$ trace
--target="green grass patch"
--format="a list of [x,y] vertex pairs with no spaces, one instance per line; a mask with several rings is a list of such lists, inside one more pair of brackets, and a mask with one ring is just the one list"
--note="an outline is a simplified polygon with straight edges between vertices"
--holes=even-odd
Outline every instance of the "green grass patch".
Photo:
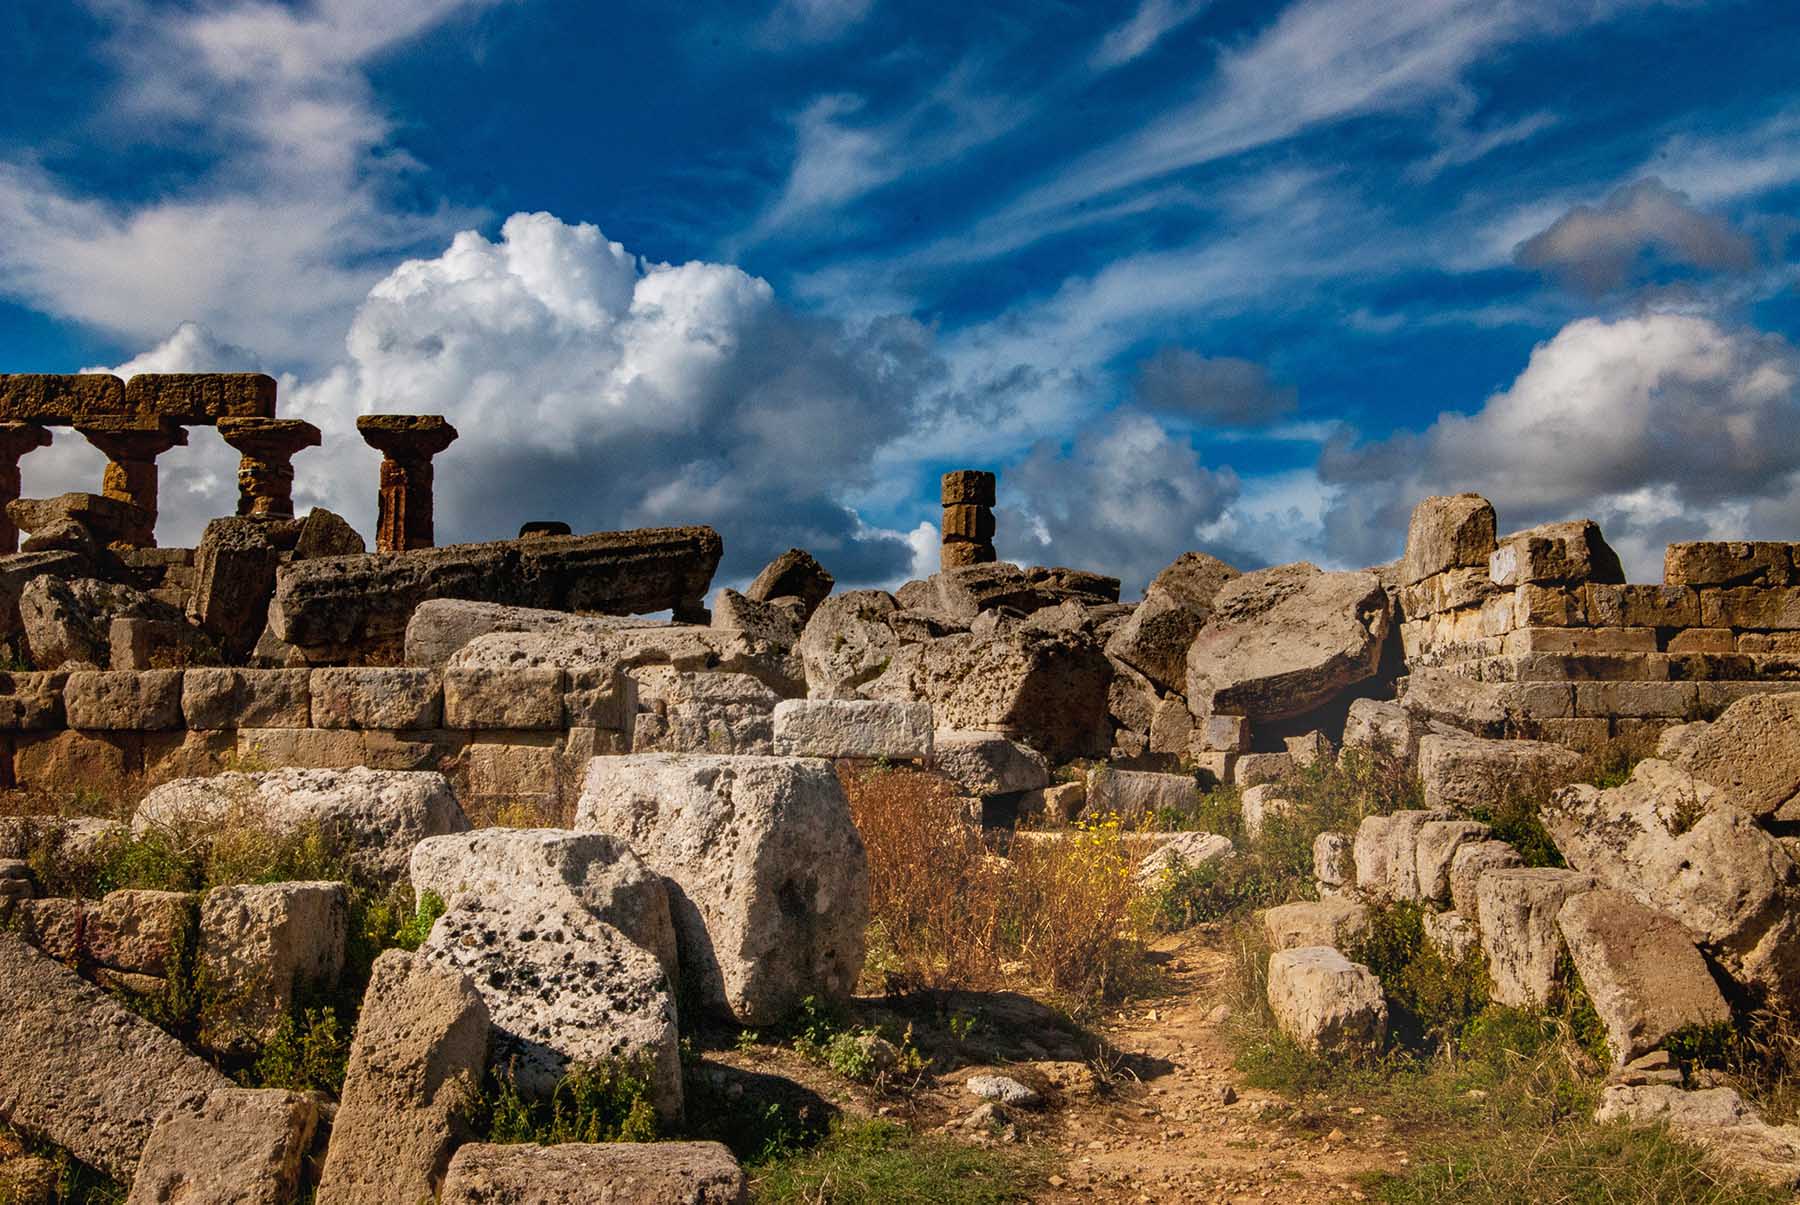
[[495,1143],[552,1145],[566,1143],[653,1142],[659,1137],[658,1121],[652,1100],[650,1072],[642,1063],[619,1058],[596,1064],[572,1066],[548,1097],[540,1098],[523,1095],[509,1077],[490,1075],[469,1122],[481,1140]]
[[760,1205],[894,1205],[907,1202],[922,1205],[988,1205],[1028,1200],[1041,1184],[1040,1156],[1021,1148],[980,1148],[933,1135],[916,1134],[901,1125],[883,1120],[844,1121],[834,1123],[822,1142],[802,1153],[792,1153],[752,1169],[752,1199]]

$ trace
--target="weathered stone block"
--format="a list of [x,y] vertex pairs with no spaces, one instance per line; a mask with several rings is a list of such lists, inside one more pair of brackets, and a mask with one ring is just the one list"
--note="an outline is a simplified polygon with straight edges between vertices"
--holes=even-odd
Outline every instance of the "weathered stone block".
[[1277,782],[1289,776],[1296,767],[1291,754],[1284,753],[1246,753],[1237,758],[1233,772],[1233,781],[1238,787],[1247,788]]
[[1245,716],[1229,715],[1211,715],[1196,720],[1192,747],[1211,751],[1248,752],[1250,732],[1249,720]]
[[143,767],[143,739],[136,733],[63,731],[51,733],[22,733],[14,738],[13,777],[19,785],[52,792],[84,790],[119,799],[131,791]]
[[1666,650],[1671,654],[1728,654],[1735,651],[1752,652],[1761,650],[1740,648],[1736,642],[1737,638],[1730,628],[1701,628],[1693,627],[1670,635]]
[[1511,795],[1523,796],[1540,795],[1571,781],[1580,767],[1581,757],[1565,747],[1541,741],[1489,740],[1433,732],[1420,740],[1419,765],[1427,807],[1466,811],[1478,805],[1495,803]]
[[788,549],[762,569],[747,588],[744,596],[752,602],[769,603],[785,598],[798,598],[802,605],[801,624],[831,592],[836,580],[812,555],[801,549]]
[[181,728],[182,670],[151,670],[147,671],[86,671],[70,674],[63,696],[69,726],[76,729],[108,731],[162,731]]
[[62,697],[69,676],[61,671],[0,673],[0,731],[39,731],[60,729],[66,724]]
[[1700,596],[1697,590],[1681,586],[1628,585],[1590,583],[1585,588],[1589,621],[1597,627],[1622,627],[1693,628],[1700,624]]
[[1466,493],[1461,495],[1428,497],[1415,506],[1410,520],[1402,569],[1402,583],[1409,585],[1451,569],[1473,566],[1485,566],[1496,542],[1496,518],[1492,505],[1476,494]]
[[213,1091],[197,1109],[171,1111],[155,1123],[134,1176],[126,1205],[290,1205],[299,1193],[304,1165],[319,1118],[320,1106],[314,1098],[288,1090],[228,1087]]
[[1505,656],[1520,656],[1533,653],[1574,654],[1619,653],[1654,653],[1658,651],[1656,629],[1647,627],[1605,628],[1565,628],[1521,627],[1504,636],[1502,651]]
[[1514,588],[1513,627],[1521,628],[1542,627],[1584,627],[1590,622],[1581,588],[1525,583]]
[[1492,869],[1480,877],[1476,888],[1478,923],[1491,977],[1493,1001],[1500,1004],[1524,1008],[1543,1007],[1553,1002],[1563,985],[1560,956],[1562,943],[1556,920],[1566,899],[1595,888],[1594,879],[1577,871],[1545,868]]
[[1428,822],[1452,819],[1450,813],[1428,810],[1407,810],[1380,816],[1365,817],[1359,825],[1353,848],[1357,888],[1363,895],[1376,900],[1407,901],[1421,898],[1418,874],[1417,843],[1420,831]]
[[1466,845],[1483,842],[1491,836],[1491,829],[1485,824],[1467,820],[1428,821],[1419,828],[1415,844],[1417,877],[1421,899],[1441,904],[1449,903],[1451,896],[1451,875],[1456,855]]
[[564,671],[554,667],[507,669],[479,667],[445,669],[443,677],[444,726],[453,729],[557,729],[564,726]]
[[352,1044],[347,1074],[318,1191],[318,1205],[412,1205],[434,1199],[455,1149],[470,1137],[467,1119],[480,1098],[489,1045],[490,1023],[487,1007],[466,975],[397,948],[377,956]]
[[1665,552],[1664,581],[1667,585],[1687,587],[1783,586],[1794,583],[1795,573],[1790,545],[1776,542],[1670,542]]
[[1576,715],[1586,717],[1690,717],[1697,713],[1699,684],[1691,682],[1596,682],[1574,684]]
[[1088,773],[1087,815],[1115,815],[1126,821],[1161,811],[1180,813],[1191,808],[1197,797],[1196,783],[1191,775],[1126,771],[1101,764]]
[[774,707],[773,718],[774,752],[780,756],[912,759],[929,758],[933,751],[932,709],[928,703],[833,699],[829,700],[783,700]]
[[78,420],[99,417],[115,417],[128,413],[125,384],[119,377],[109,374],[0,374],[0,421],[37,423],[47,425],[69,425]]
[[268,375],[248,373],[140,373],[129,378],[122,387],[126,413],[170,418],[184,425],[210,425],[226,417],[275,418],[277,398],[277,381]]
[[1701,625],[1710,628],[1723,627],[1769,631],[1800,631],[1800,587],[1770,588],[1741,587],[1722,589],[1708,589],[1701,592]]
[[1035,750],[995,733],[941,730],[934,733],[934,762],[939,772],[956,781],[967,793],[977,796],[998,795],[1046,787],[1050,781],[1048,763]]
[[267,729],[240,728],[237,732],[237,755],[244,763],[272,768],[342,769],[366,764],[367,752],[364,732],[344,729],[276,728]]
[[1280,795],[1278,785],[1270,783],[1253,786],[1243,790],[1240,813],[1245,835],[1252,840],[1260,837],[1267,822],[1272,819],[1288,815],[1295,807],[1293,801]]
[[205,668],[188,670],[183,673],[181,705],[186,727],[199,730],[214,730],[309,727],[311,711],[309,671],[302,669],[271,669]]
[[236,760],[237,741],[235,732],[227,730],[179,730],[171,732],[147,733],[142,738],[143,786],[148,789],[179,778],[204,777],[222,772]]
[[1302,901],[1265,909],[1261,917],[1264,931],[1272,950],[1278,951],[1306,947],[1326,947],[1342,952],[1350,950],[1367,935],[1369,927],[1369,908],[1363,903],[1344,899],[1327,899],[1318,901]]
[[347,942],[348,898],[342,883],[297,882],[216,887],[205,894],[200,905],[198,967],[215,991],[216,1006],[201,1018],[201,1042],[216,1050],[253,1049],[271,1038],[289,1012],[297,994],[312,989],[331,989],[342,972]]
[[1491,578],[1499,586],[1514,586],[1525,583],[1579,582],[1622,583],[1626,579],[1616,553],[1607,545],[1596,523],[1586,519],[1542,525],[1501,538],[1488,563]]
[[1380,983],[1367,967],[1351,962],[1335,949],[1314,946],[1282,950],[1271,955],[1268,968],[1267,999],[1280,1029],[1287,1036],[1317,1053],[1362,1056],[1378,1053],[1386,1040],[1387,1010]]
[[943,474],[941,481],[941,504],[946,507],[958,505],[972,505],[990,507],[996,505],[996,478],[994,473],[974,470],[960,470]]
[[470,1144],[458,1150],[443,1186],[442,1205],[583,1205],[597,1200],[594,1187],[603,1185],[604,1200],[625,1203],[679,1202],[683,1205],[742,1205],[749,1200],[746,1178],[728,1149],[715,1142],[660,1142],[653,1144],[562,1144],[551,1146]]
[[439,675],[431,670],[403,668],[334,668],[312,670],[310,681],[312,726],[322,729],[378,729],[401,730],[437,728],[440,724],[442,695]]
[[961,540],[969,542],[990,542],[995,534],[995,522],[993,513],[988,507],[972,504],[945,505],[942,512],[942,533],[945,540]]

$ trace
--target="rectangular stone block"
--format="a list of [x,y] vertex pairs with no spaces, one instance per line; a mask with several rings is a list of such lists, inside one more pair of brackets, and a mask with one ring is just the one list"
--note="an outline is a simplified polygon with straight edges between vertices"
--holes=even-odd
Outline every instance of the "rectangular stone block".
[[629,738],[638,706],[637,682],[628,674],[619,670],[607,682],[597,683],[583,679],[567,682],[563,695],[564,724],[571,729],[582,728],[599,729],[623,733]]
[[1706,654],[1702,653],[1668,654],[1669,678],[1676,681],[1739,680],[1761,676],[1757,657],[1748,654],[1730,653]]
[[1800,689],[1800,682],[1734,681],[1696,682],[1698,715],[1705,719],[1715,719],[1719,713],[1740,699],[1755,695],[1792,692]]
[[1249,744],[1250,728],[1248,718],[1241,716],[1213,715],[1197,720],[1191,747],[1204,750],[1240,753],[1247,751]]
[[109,731],[161,731],[182,728],[181,709],[182,670],[151,670],[147,671],[84,671],[71,674],[64,690],[64,706],[70,728]]
[[553,826],[561,817],[564,797],[563,760],[556,746],[479,743],[468,745],[463,758],[459,798],[478,824],[481,818],[495,818],[506,808],[523,808],[533,812],[541,823]]
[[131,733],[64,731],[49,733],[19,733],[14,739],[12,766],[16,785],[54,793],[92,792],[116,801],[124,798],[137,787],[142,768],[142,735]]
[[310,726],[310,671],[303,669],[276,669],[200,668],[185,671],[182,693],[182,711],[188,728],[198,730],[226,730],[240,728],[304,728]]
[[1576,716],[1581,717],[1685,717],[1695,714],[1698,697],[1697,684],[1690,682],[1582,682],[1574,684]]
[[941,481],[941,504],[947,506],[965,504],[993,507],[996,503],[996,478],[993,473],[973,470],[962,470],[943,474]]
[[1480,606],[1495,594],[1497,589],[1489,579],[1485,567],[1465,568],[1450,569],[1403,588],[1401,595],[1403,612],[1410,617],[1433,615],[1443,611]]
[[1239,754],[1234,752],[1196,749],[1189,752],[1198,780],[1203,789],[1210,789],[1233,782],[1236,763]]
[[1658,647],[1655,628],[1559,628],[1523,627],[1507,635],[1502,646],[1507,656],[1537,653],[1573,654],[1614,653],[1657,653]]
[[992,540],[995,532],[995,521],[993,512],[986,507],[970,504],[944,506],[942,513],[942,535],[945,540],[961,540],[967,542],[987,542]]
[[210,425],[225,417],[275,418],[278,382],[264,374],[236,373],[183,373],[175,374],[137,374],[124,384],[124,399],[128,413],[170,418],[187,425]]
[[171,1111],[156,1122],[135,1175],[127,1205],[180,1201],[192,1205],[222,1205],[226,1202],[269,1205],[296,1200],[321,1109],[317,1099],[283,1089],[246,1089],[233,1086],[215,1090],[198,1109]]
[[303,728],[250,729],[241,727],[237,732],[237,755],[240,762],[257,769],[294,767],[301,768],[342,769],[365,764],[366,751],[363,733],[355,730]]
[[1672,654],[1703,653],[1731,653],[1735,650],[1748,652],[1753,650],[1737,648],[1737,638],[1730,628],[1701,628],[1695,627],[1674,633],[1669,638],[1666,651]]
[[1509,591],[1495,595],[1487,600],[1482,607],[1482,632],[1484,637],[1502,637],[1518,626],[1516,619],[1516,592]]
[[67,425],[90,418],[119,416],[128,413],[124,383],[116,376],[104,374],[0,374],[0,421],[33,422],[48,425]]
[[1671,586],[1716,587],[1749,585],[1778,586],[1793,584],[1796,580],[1792,545],[1776,542],[1706,541],[1670,543],[1665,552],[1664,583]]
[[63,695],[69,674],[62,671],[0,673],[0,731],[38,731],[59,729],[65,726]]
[[536,668],[448,668],[443,675],[445,727],[460,730],[505,729],[560,729],[564,727],[564,671],[555,667]]
[[1514,593],[1514,624],[1515,628],[1584,626],[1588,623],[1584,595],[1580,589],[1527,583],[1517,587]]
[[363,733],[364,764],[374,769],[413,771],[441,771],[466,748],[467,738],[464,733],[440,729],[402,732],[368,731]]
[[1577,718],[1548,719],[1535,722],[1534,731],[1536,739],[1552,742],[1582,753],[1594,752],[1604,746],[1612,739],[1611,723],[1607,718]]
[[321,729],[431,729],[439,726],[442,712],[442,692],[438,673],[427,668],[321,668],[311,671],[310,684],[312,725]]
[[1800,631],[1800,587],[1766,588],[1741,587],[1701,591],[1701,625],[1713,628],[1725,627],[1767,631]]
[[1628,585],[1589,583],[1585,588],[1589,620],[1597,626],[1622,627],[1694,628],[1700,623],[1699,592],[1682,586]]
[[880,700],[833,699],[797,699],[778,702],[773,711],[773,748],[777,756],[912,760],[930,757],[933,749],[933,713],[929,703]]
[[1690,721],[1684,718],[1668,717],[1616,717],[1612,721],[1613,740],[1629,743],[1635,748],[1654,750],[1663,732]]
[[180,778],[213,776],[233,766],[236,761],[236,734],[231,731],[176,731],[144,734],[143,743],[143,784],[146,789]]
[[[1800,656],[1800,633],[1775,632],[1771,633],[1745,633],[1737,635],[1735,642],[1735,651],[1747,654],[1771,654],[1789,656]],[[1734,651],[1729,648],[1720,651]]]
[[1572,688],[1569,684],[1550,682],[1500,684],[1496,686],[1498,700],[1513,720],[1538,720],[1569,717],[1575,714]]

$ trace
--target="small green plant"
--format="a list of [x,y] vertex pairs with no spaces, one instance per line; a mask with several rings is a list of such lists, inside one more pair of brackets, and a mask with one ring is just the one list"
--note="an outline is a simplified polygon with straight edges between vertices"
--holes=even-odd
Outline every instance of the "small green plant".
[[1539,798],[1516,789],[1499,791],[1491,801],[1485,801],[1470,808],[1472,818],[1488,824],[1493,831],[1492,838],[1511,844],[1527,867],[1564,867],[1565,861],[1541,819]]
[[916,1074],[924,1069],[925,1061],[913,1046],[910,1025],[898,1042],[893,1042],[877,1028],[852,1026],[840,1006],[821,1002],[815,997],[807,997],[788,1027],[794,1049],[809,1060],[825,1066],[852,1082],[879,1084],[898,1074]]
[[758,1031],[751,1029],[743,1029],[738,1032],[735,1042],[735,1046],[739,1053],[748,1055],[752,1053],[761,1040],[761,1036]]
[[947,1026],[953,1038],[959,1042],[967,1041],[969,1037],[979,1022],[979,1018],[974,1014],[957,1011],[949,1016]]
[[299,1009],[284,1017],[273,1035],[257,1054],[246,1078],[257,1086],[269,1088],[286,1088],[297,1091],[316,1090],[334,1094],[341,1092],[348,1064],[351,1036],[332,1006]]
[[619,1059],[599,1063],[572,1065],[547,1098],[524,1095],[504,1071],[490,1078],[469,1122],[476,1133],[493,1143],[553,1145],[562,1143],[651,1142],[658,1138],[658,1120],[651,1097],[649,1069],[637,1060]]
[[885,1205],[892,1202],[932,1202],[938,1205],[983,1205],[1030,1200],[1041,1179],[1038,1156],[1016,1148],[979,1148],[932,1135],[917,1134],[900,1125],[883,1120],[845,1121],[834,1123],[824,1141],[806,1153],[787,1153],[763,1164],[753,1175],[755,1200],[766,1205],[831,1202],[835,1205]]

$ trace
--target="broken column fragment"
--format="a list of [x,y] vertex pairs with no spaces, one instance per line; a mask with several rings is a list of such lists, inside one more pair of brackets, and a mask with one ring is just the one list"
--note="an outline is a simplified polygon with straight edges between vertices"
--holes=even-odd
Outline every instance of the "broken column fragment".
[[996,478],[993,473],[973,470],[959,470],[944,474],[941,481],[942,523],[941,568],[945,569],[997,561],[997,555],[992,542],[995,530],[993,511],[996,499]]
[[366,443],[382,452],[376,549],[381,553],[433,547],[433,457],[458,438],[458,432],[442,415],[403,415],[377,414],[358,417],[356,426]]
[[77,430],[109,459],[102,480],[102,495],[138,507],[146,518],[122,535],[125,543],[141,547],[153,547],[158,503],[158,475],[155,458],[174,447],[187,445],[186,429],[172,420],[155,417],[115,417],[91,419],[77,424]]
[[239,496],[236,513],[240,516],[264,518],[294,518],[292,490],[294,475],[292,459],[298,451],[321,444],[321,433],[316,426],[303,420],[225,417],[217,422],[220,437],[242,456],[238,471]]
[[23,455],[37,448],[49,446],[52,438],[49,429],[37,424],[26,422],[0,422],[0,553],[12,553],[18,551],[18,528],[5,512],[6,505],[20,498],[22,480],[19,462]]

